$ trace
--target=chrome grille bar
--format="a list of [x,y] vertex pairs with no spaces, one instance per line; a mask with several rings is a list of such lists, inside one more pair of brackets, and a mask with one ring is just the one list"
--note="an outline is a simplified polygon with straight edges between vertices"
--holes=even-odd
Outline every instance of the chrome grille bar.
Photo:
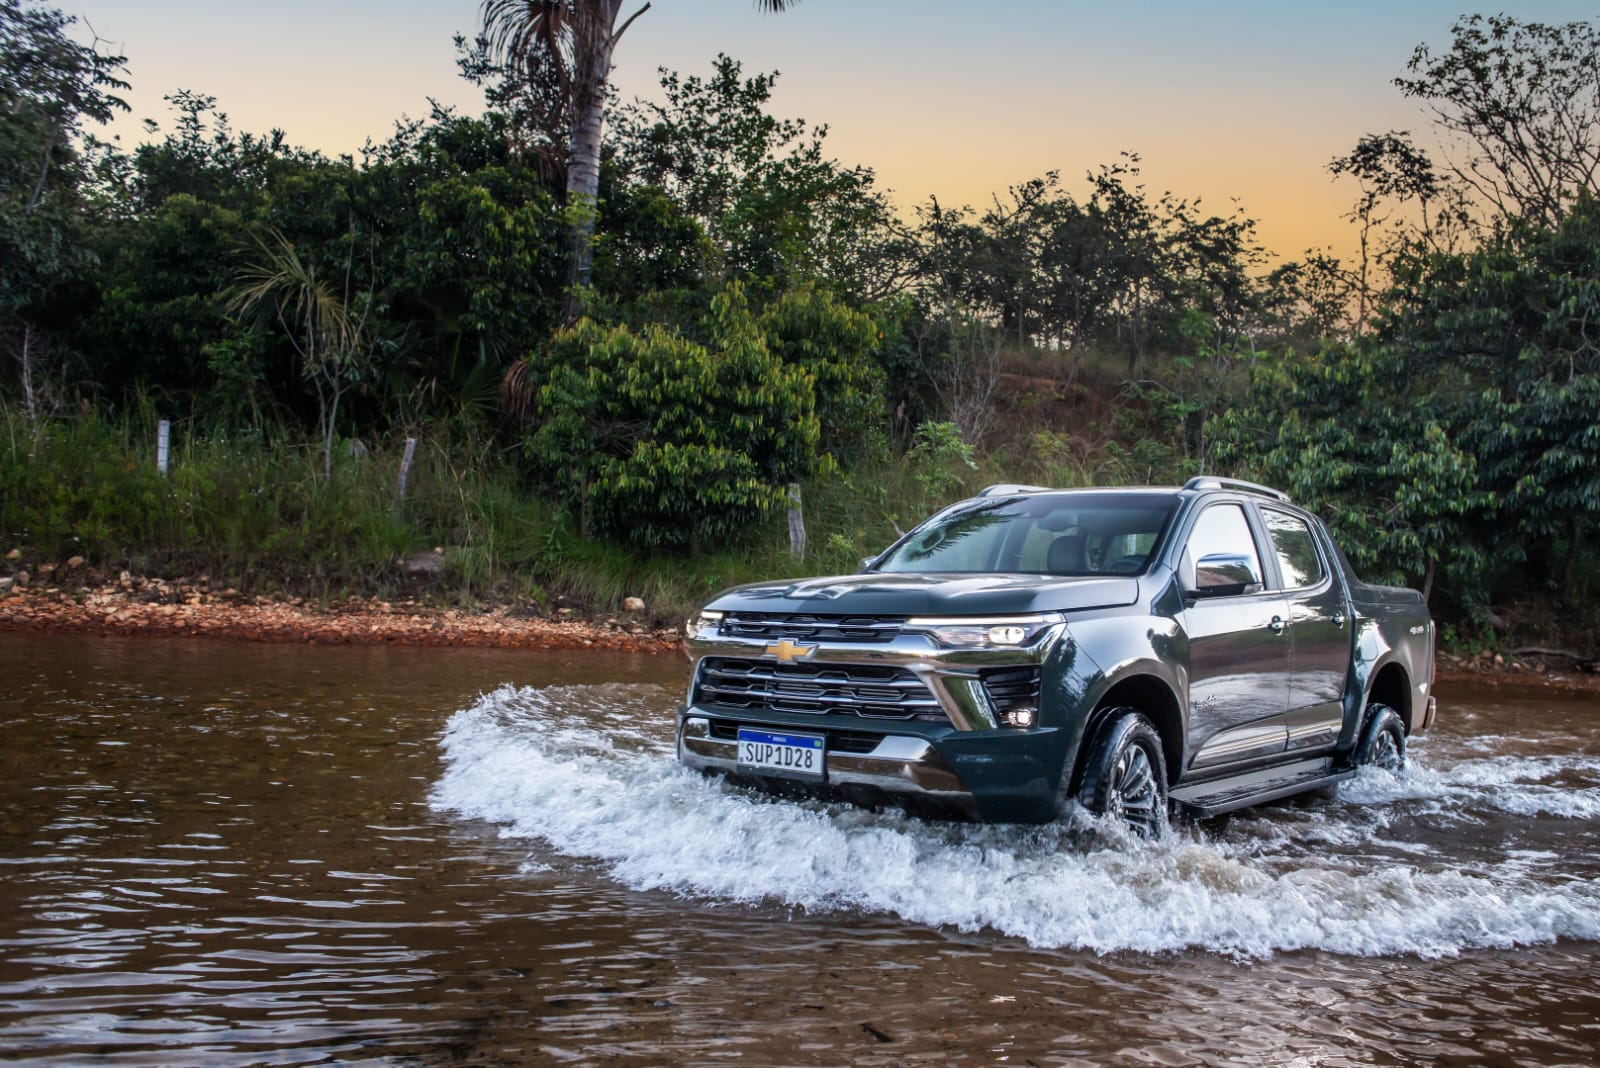
[[902,631],[907,618],[903,616],[834,616],[728,612],[721,623],[720,633],[725,636],[769,640],[787,639],[796,641],[877,644],[893,641]]
[[820,714],[826,712],[852,713],[873,718],[945,717],[937,698],[920,678],[905,668],[870,665],[825,664],[781,665],[735,658],[715,657],[704,660],[696,689],[701,698],[710,702],[739,708]]

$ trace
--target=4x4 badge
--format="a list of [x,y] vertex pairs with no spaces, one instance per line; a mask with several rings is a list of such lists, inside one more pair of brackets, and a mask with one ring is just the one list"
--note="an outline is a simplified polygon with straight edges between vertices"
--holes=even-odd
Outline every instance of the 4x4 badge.
[[767,645],[764,649],[765,655],[774,656],[781,661],[788,662],[807,657],[816,651],[817,646],[803,646],[794,644],[788,638],[778,643]]

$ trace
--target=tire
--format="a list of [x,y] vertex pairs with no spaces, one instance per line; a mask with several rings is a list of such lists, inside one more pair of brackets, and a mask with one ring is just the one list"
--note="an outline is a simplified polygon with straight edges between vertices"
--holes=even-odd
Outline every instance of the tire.
[[1355,761],[1356,766],[1374,766],[1396,774],[1404,770],[1406,763],[1406,741],[1403,722],[1398,714],[1390,707],[1376,703],[1369,706],[1367,724],[1356,750]]
[[1111,815],[1141,837],[1157,838],[1167,827],[1167,783],[1162,743],[1158,732],[1144,715],[1129,707],[1111,712],[1095,736],[1084,771],[1077,800],[1095,815]]

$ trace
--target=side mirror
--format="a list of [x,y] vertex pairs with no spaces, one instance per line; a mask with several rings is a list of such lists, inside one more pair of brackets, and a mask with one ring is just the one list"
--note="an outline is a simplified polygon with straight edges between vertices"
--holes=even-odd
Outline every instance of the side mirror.
[[1234,596],[1260,592],[1264,585],[1252,558],[1244,554],[1216,553],[1204,556],[1195,564],[1194,587],[1186,592],[1193,598]]
[[878,562],[879,556],[868,556],[862,558],[859,572],[862,573],[869,571]]

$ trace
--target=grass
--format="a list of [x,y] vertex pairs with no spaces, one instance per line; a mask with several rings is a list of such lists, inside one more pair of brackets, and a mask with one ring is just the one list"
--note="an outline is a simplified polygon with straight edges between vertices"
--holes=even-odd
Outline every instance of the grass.
[[[678,619],[719,589],[744,582],[850,571],[937,508],[991,483],[1015,480],[1074,486],[1127,476],[1114,451],[1085,439],[1043,432],[985,455],[952,435],[927,441],[905,455],[879,441],[861,456],[804,486],[809,551],[799,560],[789,553],[786,517],[777,514],[736,542],[707,547],[694,556],[647,552],[583,537],[571,521],[520,483],[515,466],[493,439],[467,431],[438,430],[419,440],[403,506],[396,508],[395,490],[403,443],[400,437],[337,450],[332,480],[323,479],[317,443],[287,430],[227,434],[182,421],[174,425],[168,475],[155,471],[156,411],[143,403],[111,419],[93,412],[31,425],[17,409],[0,405],[0,552],[22,547],[29,559],[60,561],[77,554],[103,570],[172,576],[201,574],[252,593],[281,592],[316,598],[416,595],[446,603],[515,602],[601,614],[617,611],[626,596],[642,597],[656,620]],[[406,560],[441,549],[440,573],[414,575]]]
[[317,446],[286,434],[223,435],[175,425],[167,476],[155,471],[155,417],[139,410],[112,421],[95,414],[32,426],[15,410],[0,407],[0,542],[48,559],[80,554],[99,567],[171,574],[204,573],[242,588],[287,590],[319,596],[340,592],[384,593],[411,582],[404,562],[411,553],[448,546],[445,593],[465,601],[496,586],[509,593],[528,593],[518,567],[537,557],[554,520],[546,506],[516,489],[510,474],[483,441],[430,439],[420,443],[403,507],[397,508],[395,494],[402,442],[393,441],[337,455],[332,481],[323,479]]

